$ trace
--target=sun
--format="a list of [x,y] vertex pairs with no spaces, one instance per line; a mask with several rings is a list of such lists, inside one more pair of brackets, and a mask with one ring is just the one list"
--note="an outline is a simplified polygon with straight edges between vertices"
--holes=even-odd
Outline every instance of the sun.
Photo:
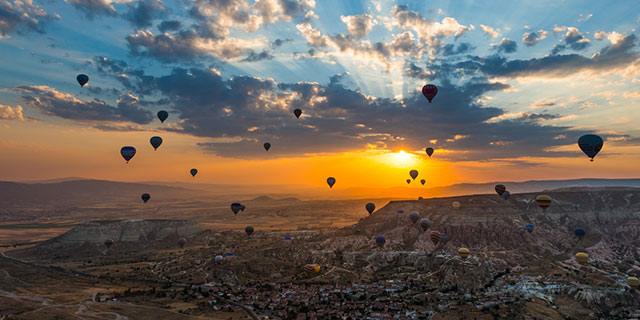
[[384,161],[388,164],[397,167],[410,167],[416,164],[418,160],[417,160],[416,156],[403,150],[396,152],[388,153],[384,155]]

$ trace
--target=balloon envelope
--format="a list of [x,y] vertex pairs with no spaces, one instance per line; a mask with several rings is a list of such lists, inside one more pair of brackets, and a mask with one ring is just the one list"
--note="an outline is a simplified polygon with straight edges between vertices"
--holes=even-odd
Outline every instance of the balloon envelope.
[[462,247],[458,249],[458,253],[460,257],[464,259],[468,257],[470,253],[470,250],[468,248]]
[[231,209],[234,214],[236,214],[240,212],[240,211],[244,211],[245,206],[239,203],[232,203],[230,206]]
[[271,149],[271,144],[267,142],[263,144],[264,149],[267,151],[269,151],[270,147]]
[[415,212],[411,212],[409,216],[410,221],[415,224],[420,218],[420,214],[418,212],[414,211]]
[[575,256],[576,261],[581,264],[587,264],[589,258],[589,254],[588,254],[585,252],[577,252]]
[[224,259],[222,255],[216,255],[214,258],[214,262],[217,263],[221,263]]
[[150,199],[151,197],[149,193],[145,193],[141,195],[141,198],[144,203],[147,203]]
[[455,209],[459,209],[461,207],[461,203],[457,201],[453,201],[455,202],[452,202],[452,207]]
[[412,171],[411,169],[409,173],[411,177],[414,181],[417,177],[418,177],[419,173],[417,170],[413,169]]
[[496,184],[494,188],[496,192],[498,195],[502,195],[506,190],[506,186],[502,184]]
[[379,235],[375,237],[375,241],[376,243],[379,247],[383,247],[386,241],[385,237],[383,235]]
[[411,183],[411,179],[406,179],[406,183],[409,184]]
[[336,183],[336,179],[333,177],[328,177],[326,181],[330,188],[332,188],[335,183]]
[[296,118],[300,118],[301,114],[302,114],[302,110],[300,109],[295,109],[294,112],[293,112],[296,117]]
[[120,151],[121,155],[125,160],[127,163],[135,156],[136,152],[136,151],[135,147],[129,146],[123,146]]
[[420,226],[423,230],[424,231],[428,230],[431,227],[432,223],[429,219],[425,218],[424,218],[420,220]]
[[510,196],[510,192],[508,191],[506,191],[504,192],[499,196],[504,200],[509,200]]
[[525,229],[530,233],[532,233],[534,230],[535,226],[532,224],[530,223],[525,225]]
[[110,239],[108,239],[104,241],[104,245],[108,248],[110,248],[114,243],[114,241]]
[[304,266],[304,270],[308,272],[315,273],[319,273],[321,270],[321,266],[318,264],[308,264]]
[[420,182],[423,186],[425,185],[426,181],[425,179],[421,179]]
[[154,136],[150,138],[150,143],[154,149],[155,150],[162,144],[163,140],[161,137],[157,136]]
[[637,278],[637,277],[629,276],[631,277],[627,277],[627,283],[630,287],[635,288],[636,288],[640,287],[640,279]]
[[195,177],[197,175],[198,171],[196,168],[192,168],[191,170],[190,168],[190,174],[193,176],[191,177]]
[[591,134],[587,134],[580,137],[578,141],[579,148],[593,161],[595,157],[601,150],[603,146],[603,139],[599,136]]
[[550,196],[546,195],[538,195],[535,200],[538,206],[544,210],[545,210],[550,206],[552,202],[552,198]]
[[179,248],[183,248],[187,242],[188,241],[184,238],[180,238],[177,243],[179,243],[177,244],[181,247]]
[[422,94],[426,97],[430,104],[432,102],[433,98],[437,95],[438,91],[437,87],[435,85],[431,84],[426,84],[428,85],[423,86],[422,90]]
[[251,236],[254,232],[254,228],[252,226],[249,226],[245,227],[245,233],[249,236]]
[[430,235],[430,238],[434,245],[438,245],[441,239],[441,234],[437,231],[432,231]]
[[167,111],[162,110],[157,113],[157,116],[161,122],[162,123],[168,118],[169,114]]
[[370,202],[365,205],[365,207],[368,213],[371,214],[374,212],[376,206],[375,205],[375,204]]
[[574,231],[575,236],[579,238],[581,238],[585,236],[586,235],[586,231],[584,229],[580,228],[576,228]]
[[89,79],[89,77],[85,74],[78,74],[76,78],[78,83],[83,87],[88,83]]
[[433,155],[434,151],[434,149],[430,147],[426,148],[426,153],[430,158]]

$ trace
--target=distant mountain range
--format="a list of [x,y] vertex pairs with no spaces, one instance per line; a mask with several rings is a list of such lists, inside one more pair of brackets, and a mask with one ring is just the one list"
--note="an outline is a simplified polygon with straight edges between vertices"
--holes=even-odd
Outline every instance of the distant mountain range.
[[505,184],[511,193],[523,193],[565,188],[582,187],[633,187],[640,188],[640,179],[584,179],[562,180],[540,180],[516,182],[465,183],[432,188],[416,186],[417,182],[405,187],[379,188],[349,188],[343,189],[335,188],[329,192],[323,189],[310,187],[296,188],[289,186],[236,186],[205,184],[196,184],[160,182],[137,183],[83,179],[57,179],[52,182],[0,182],[0,206],[56,205],[60,204],[75,205],[108,201],[137,201],[142,193],[146,192],[163,199],[185,199],[206,196],[213,196],[222,198],[227,195],[236,197],[240,196],[255,201],[281,201],[287,197],[291,200],[295,197],[301,199],[324,199],[391,198],[404,199],[422,197],[436,197],[478,194],[492,194],[496,183]]

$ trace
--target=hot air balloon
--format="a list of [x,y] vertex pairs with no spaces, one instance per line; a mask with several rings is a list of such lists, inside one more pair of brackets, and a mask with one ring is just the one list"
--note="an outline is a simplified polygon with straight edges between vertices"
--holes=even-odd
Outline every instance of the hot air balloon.
[[595,157],[601,150],[603,146],[603,139],[599,136],[591,134],[587,134],[580,137],[578,141],[579,148],[593,161]]
[[114,243],[114,241],[110,239],[108,239],[104,241],[104,244],[107,249],[109,249]]
[[460,209],[461,207],[461,203],[457,201],[453,201],[455,202],[452,202],[452,207],[455,209]]
[[437,95],[438,91],[437,87],[435,85],[431,84],[426,84],[428,85],[423,86],[422,90],[422,94],[426,97],[430,104],[432,102],[433,98]]
[[502,184],[496,184],[494,190],[495,188],[496,193],[501,196],[506,190],[506,186]]
[[411,179],[406,179],[406,183],[409,184],[411,183]]
[[154,149],[155,150],[162,144],[163,140],[161,137],[157,136],[154,136],[150,138],[150,143]]
[[586,234],[586,231],[584,229],[580,228],[576,228],[574,231],[575,236],[579,238],[579,239],[583,238]]
[[136,152],[136,151],[135,147],[129,146],[123,146],[120,151],[121,155],[125,160],[127,163],[135,156]]
[[640,279],[637,279],[639,278],[632,276],[628,276],[630,277],[627,277],[626,281],[629,286],[633,288],[637,288],[640,287]]
[[415,224],[420,218],[420,214],[418,212],[414,211],[410,213],[409,218],[411,222]]
[[442,233],[444,234],[441,234],[440,238],[440,242],[444,244],[446,244],[449,240],[449,235],[446,233]]
[[180,248],[184,248],[185,244],[186,246],[187,240],[184,238],[180,238],[177,243],[178,244]]
[[191,170],[190,168],[190,174],[193,176],[191,177],[195,177],[198,173],[198,169],[194,168],[192,168]]
[[162,110],[157,113],[157,116],[161,122],[162,123],[168,118],[169,114],[167,111],[163,110]]
[[304,270],[311,273],[320,273],[321,269],[321,266],[318,264],[308,264],[304,266]]
[[577,262],[583,265],[587,264],[589,258],[589,254],[585,252],[579,252],[575,254],[575,258]]
[[414,180],[418,177],[419,173],[417,170],[413,169],[414,170],[410,170],[409,174],[412,179]]
[[293,239],[293,237],[291,235],[287,234],[286,233],[283,237],[283,240],[288,241],[292,241]]
[[534,224],[533,224],[530,223],[525,225],[525,229],[530,233],[532,233],[533,232],[535,227]]
[[420,221],[420,226],[424,232],[425,231],[426,231],[431,227],[432,223],[429,219],[426,218],[422,218]]
[[425,179],[421,179],[420,182],[423,186],[425,185],[426,181]]
[[221,255],[216,255],[214,258],[214,262],[217,263],[222,263],[222,262],[224,259],[225,258]]
[[149,193],[143,193],[141,196],[141,198],[143,202],[143,203],[147,203],[150,199],[151,197]]
[[365,207],[368,213],[371,214],[374,212],[375,208],[376,207],[374,203],[369,202],[369,203],[366,204]]
[[461,258],[465,259],[469,256],[470,252],[470,250],[468,248],[462,247],[458,249],[458,254]]
[[550,196],[546,195],[538,195],[535,200],[539,207],[543,209],[543,211],[547,211],[545,210],[550,206],[552,202],[552,198]]
[[270,147],[271,149],[271,144],[268,142],[267,142],[263,144],[264,149],[267,151],[269,151]]
[[300,118],[301,114],[302,114],[302,110],[300,109],[295,109],[293,112],[296,117],[296,118]]
[[434,245],[438,245],[441,239],[441,234],[437,231],[432,231],[430,235],[430,238],[432,242]]
[[248,226],[246,227],[245,228],[245,233],[248,235],[246,236],[251,236],[254,232],[254,228],[252,226]]
[[231,209],[234,214],[236,214],[241,211],[244,211],[245,207],[245,206],[239,203],[232,203],[230,206]]
[[510,196],[510,192],[508,191],[506,191],[501,194],[503,195],[500,195],[501,198],[506,201],[507,200],[509,200]]
[[326,181],[330,188],[332,188],[335,183],[336,183],[336,179],[333,177],[328,177]]
[[81,87],[83,87],[89,82],[89,78],[88,75],[84,74],[78,74],[76,78],[78,83],[79,83]]
[[434,149],[430,147],[427,147],[426,149],[426,153],[430,158],[433,155],[434,151]]
[[379,235],[375,237],[375,241],[376,243],[379,247],[383,247],[386,241],[385,237],[383,235]]

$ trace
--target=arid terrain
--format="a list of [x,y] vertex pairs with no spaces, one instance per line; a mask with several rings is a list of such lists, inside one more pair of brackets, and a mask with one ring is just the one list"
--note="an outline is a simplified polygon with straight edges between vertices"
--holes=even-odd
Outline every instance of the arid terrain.
[[[553,198],[551,206],[543,212],[534,200],[538,193],[513,194],[507,201],[493,194],[417,200],[374,201],[379,208],[369,216],[362,200],[319,201],[262,197],[244,200],[247,210],[234,215],[223,201],[164,201],[160,204],[125,206],[124,201],[99,206],[82,204],[72,208],[46,210],[32,223],[21,222],[20,214],[5,215],[2,231],[3,254],[0,258],[0,317],[10,319],[456,319],[640,319],[640,293],[629,285],[627,277],[640,275],[637,247],[640,241],[640,188],[568,188],[544,192]],[[409,219],[414,211],[431,222],[427,229]],[[573,256],[582,251],[590,254],[587,264],[579,264]],[[465,259],[456,253],[461,246],[471,250]],[[435,244],[430,234],[434,231],[446,236]],[[248,237],[242,229],[251,224],[256,231]],[[585,229],[586,235],[579,238],[574,235],[575,228]],[[379,246],[374,239],[381,234],[387,241]],[[321,270],[308,270],[308,264],[318,264]],[[536,226],[531,233],[524,228],[526,223]]]

